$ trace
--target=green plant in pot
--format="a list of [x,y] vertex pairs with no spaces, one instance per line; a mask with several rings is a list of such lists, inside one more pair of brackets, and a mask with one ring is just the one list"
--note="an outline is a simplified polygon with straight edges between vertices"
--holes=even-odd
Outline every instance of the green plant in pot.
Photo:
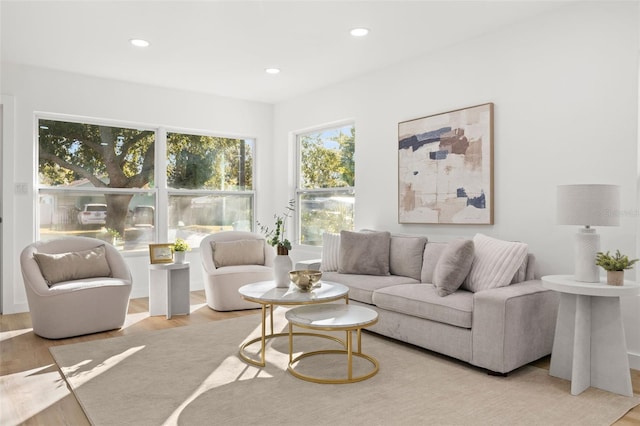
[[184,263],[185,259],[185,253],[190,250],[189,244],[183,239],[177,238],[172,247],[174,254],[174,259],[175,263]]
[[108,242],[113,245],[115,245],[117,240],[121,237],[119,231],[113,228],[107,228],[103,228],[103,234],[106,234],[105,235],[102,239]]
[[294,206],[295,200],[291,199],[282,215],[274,215],[275,223],[275,228],[271,229],[258,223],[262,232],[265,236],[267,243],[276,248],[277,256],[275,257],[273,266],[274,270],[274,280],[277,287],[287,288],[290,284],[289,273],[293,267],[291,258],[287,254],[292,248],[292,244],[285,236],[285,231],[286,221],[292,214],[295,210]]
[[612,256],[608,250],[606,253],[598,252],[596,258],[596,265],[601,267],[607,271],[607,284],[619,286],[624,284],[624,270],[633,268],[633,265],[640,259],[631,259],[626,255],[621,254],[617,249],[615,254]]
[[261,232],[265,235],[267,243],[276,248],[278,255],[288,255],[288,251],[292,249],[292,245],[290,241],[285,238],[285,229],[286,221],[295,210],[294,203],[295,205],[295,200],[291,199],[289,202],[283,214],[279,215],[274,215],[275,223],[275,228],[273,229],[263,225],[258,222]]

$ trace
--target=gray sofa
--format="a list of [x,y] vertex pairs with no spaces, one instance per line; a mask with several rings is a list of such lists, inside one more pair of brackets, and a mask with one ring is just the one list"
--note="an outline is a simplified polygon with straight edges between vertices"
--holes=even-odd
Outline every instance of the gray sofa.
[[[535,256],[525,252],[524,259],[508,285],[474,292],[461,288],[443,297],[433,283],[434,273],[441,257],[450,243],[427,242],[425,237],[401,235],[390,235],[389,254],[389,274],[372,275],[368,274],[346,273],[339,267],[326,267],[317,262],[310,261],[297,266],[323,270],[322,280],[341,283],[349,287],[350,303],[367,306],[378,311],[379,322],[367,330],[456,358],[494,373],[504,374],[551,353],[558,303],[557,294],[544,288],[536,275]],[[364,247],[362,252],[352,246],[348,248],[340,247],[340,256],[334,246],[333,257],[345,257],[345,249],[371,262],[375,256],[371,247]],[[323,247],[323,258],[331,256]],[[349,263],[344,258],[337,263]]]

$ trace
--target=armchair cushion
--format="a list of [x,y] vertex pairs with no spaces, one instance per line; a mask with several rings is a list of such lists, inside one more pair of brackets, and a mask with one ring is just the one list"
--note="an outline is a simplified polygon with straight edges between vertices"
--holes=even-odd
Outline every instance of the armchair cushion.
[[61,282],[88,278],[107,277],[111,277],[112,273],[106,258],[106,250],[104,245],[91,249],[57,254],[35,253],[33,255],[48,286],[50,287],[55,284]]
[[213,254],[214,265],[218,268],[226,266],[247,265],[265,265],[265,260],[264,249],[265,241],[262,239],[256,239],[252,240],[220,241],[211,241],[211,245]]

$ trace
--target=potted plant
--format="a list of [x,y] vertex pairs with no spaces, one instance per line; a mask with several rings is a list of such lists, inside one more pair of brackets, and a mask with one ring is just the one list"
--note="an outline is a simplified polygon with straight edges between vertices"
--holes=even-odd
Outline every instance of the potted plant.
[[174,252],[174,263],[185,263],[185,253],[190,250],[189,244],[183,239],[178,238],[173,245],[172,248]]
[[282,215],[274,215],[275,223],[275,228],[271,229],[258,223],[262,232],[267,239],[267,243],[276,248],[278,255],[288,255],[288,251],[292,249],[291,243],[285,236],[285,224],[287,220],[295,210],[294,206],[295,202],[292,198],[289,202]]
[[614,255],[610,255],[609,250],[606,253],[598,252],[596,258],[596,264],[607,271],[607,284],[619,286],[624,284],[624,269],[632,269],[633,265],[640,259],[629,259],[627,255],[622,255],[618,249]]
[[116,244],[118,238],[120,238],[120,233],[116,229],[106,227],[108,228],[104,228],[104,234],[106,234],[105,238],[100,238],[111,244],[114,245]]
[[292,244],[285,236],[285,231],[286,221],[295,210],[294,206],[295,200],[291,199],[282,215],[274,215],[275,223],[275,228],[271,229],[258,223],[263,234],[265,235],[267,243],[276,248],[277,255],[274,261],[274,277],[277,287],[289,287],[290,282],[289,275],[293,265],[288,253],[292,248]]

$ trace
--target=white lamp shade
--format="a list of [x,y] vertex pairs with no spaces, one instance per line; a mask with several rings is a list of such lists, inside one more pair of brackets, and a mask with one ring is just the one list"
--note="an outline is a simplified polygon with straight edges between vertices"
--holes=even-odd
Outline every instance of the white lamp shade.
[[562,185],[558,186],[557,195],[557,216],[558,224],[565,225],[606,226],[619,226],[620,191],[620,186],[616,185],[596,184],[581,184],[577,185]]

